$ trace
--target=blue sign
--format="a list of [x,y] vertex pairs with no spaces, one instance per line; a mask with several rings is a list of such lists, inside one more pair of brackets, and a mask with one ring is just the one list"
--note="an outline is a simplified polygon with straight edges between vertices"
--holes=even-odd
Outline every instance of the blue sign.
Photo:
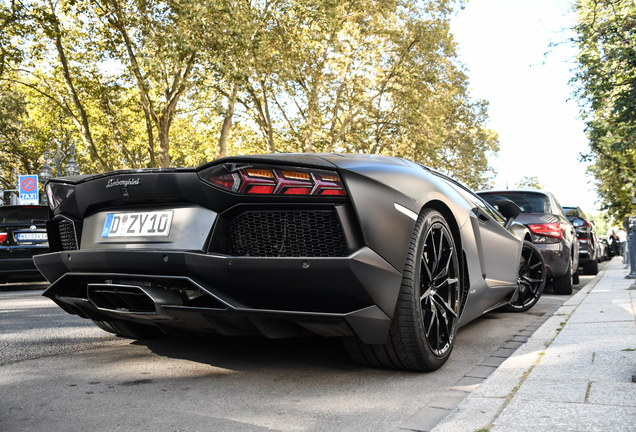
[[105,222],[103,228],[102,232],[101,237],[108,237],[109,235],[113,220],[114,214],[110,213],[112,214],[107,214]]
[[22,204],[39,204],[38,183],[38,179],[37,175],[19,175],[19,197]]

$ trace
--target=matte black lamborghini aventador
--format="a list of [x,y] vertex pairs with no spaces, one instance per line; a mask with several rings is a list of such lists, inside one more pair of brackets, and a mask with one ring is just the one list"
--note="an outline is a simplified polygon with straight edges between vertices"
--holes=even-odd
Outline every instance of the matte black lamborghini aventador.
[[524,226],[513,221],[520,209],[503,198],[498,212],[464,186],[439,172],[406,160],[380,156],[329,154],[282,154],[225,158],[196,168],[132,170],[50,180],[46,188],[53,217],[47,224],[51,252],[35,257],[35,264],[52,285],[43,293],[69,313],[93,320],[100,328],[125,337],[145,338],[180,332],[210,332],[226,335],[260,334],[274,339],[312,333],[342,339],[354,359],[364,364],[418,370],[435,370],[443,365],[451,353],[458,328],[487,311],[503,306],[515,311],[527,310],[537,302],[545,283],[545,267]]

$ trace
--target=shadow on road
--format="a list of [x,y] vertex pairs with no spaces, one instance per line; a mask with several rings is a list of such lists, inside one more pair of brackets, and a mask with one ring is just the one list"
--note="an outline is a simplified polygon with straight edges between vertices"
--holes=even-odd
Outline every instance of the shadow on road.
[[131,344],[144,346],[157,355],[170,358],[186,360],[223,368],[246,371],[259,369],[265,367],[269,368],[273,366],[280,369],[295,368],[345,370],[360,369],[358,365],[351,360],[339,339],[310,336],[301,338],[279,339],[270,339],[260,336],[239,336],[227,337],[212,335],[193,335],[171,336],[165,339],[136,341]]

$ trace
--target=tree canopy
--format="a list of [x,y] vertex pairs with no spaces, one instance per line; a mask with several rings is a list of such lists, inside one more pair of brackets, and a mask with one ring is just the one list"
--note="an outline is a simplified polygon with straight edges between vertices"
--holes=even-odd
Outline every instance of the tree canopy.
[[538,177],[534,176],[523,176],[520,180],[515,183],[514,188],[522,188],[539,189],[543,189],[546,185],[541,183]]
[[599,197],[605,210],[619,223],[626,215],[635,213],[636,207],[630,201],[636,194],[636,3],[632,0],[577,0],[574,5],[577,16],[574,41],[578,47],[577,66],[574,82],[577,86],[575,94],[580,103],[591,150],[583,159],[594,162],[590,169],[595,178]]
[[457,2],[448,0],[343,0],[203,0],[196,2],[181,0],[3,0],[0,4],[0,149],[0,177],[8,179],[12,172],[35,173],[42,164],[41,155],[47,149],[77,145],[77,158],[84,173],[126,168],[188,166],[228,155],[271,152],[356,152],[399,156],[433,166],[476,188],[485,187],[493,174],[486,157],[498,151],[498,135],[486,127],[488,103],[471,98],[466,71],[458,60],[449,21]]

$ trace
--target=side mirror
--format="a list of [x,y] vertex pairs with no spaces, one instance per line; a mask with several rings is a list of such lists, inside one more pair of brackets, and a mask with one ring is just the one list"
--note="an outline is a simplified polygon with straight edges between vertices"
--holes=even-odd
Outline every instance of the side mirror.
[[574,227],[580,227],[584,225],[584,221],[583,220],[579,218],[574,218],[576,219],[573,219],[572,223]]
[[521,212],[521,210],[514,202],[510,200],[500,196],[495,196],[495,202],[499,211],[506,219],[505,227],[508,228],[511,224],[518,216]]

